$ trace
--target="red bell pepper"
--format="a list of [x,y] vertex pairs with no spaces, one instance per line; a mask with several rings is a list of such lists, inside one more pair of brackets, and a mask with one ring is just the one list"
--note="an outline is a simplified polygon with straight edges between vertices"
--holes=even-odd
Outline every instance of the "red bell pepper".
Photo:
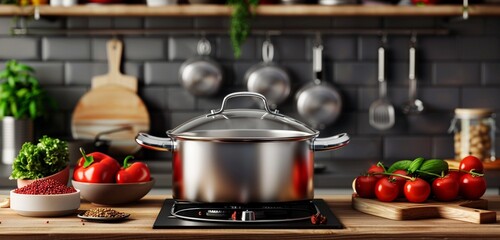
[[124,160],[122,168],[119,171],[116,176],[116,182],[119,183],[124,183],[145,182],[150,181],[150,171],[148,167],[145,163],[141,162],[135,162],[131,164],[127,162],[129,161],[128,160],[134,157],[132,156],[127,156]]
[[80,149],[83,157],[79,159],[79,160],[73,174],[73,179],[77,181],[83,182],[98,183],[111,183],[115,182],[116,173],[120,170],[120,166],[118,162],[113,158],[103,153],[99,152],[94,152],[87,155],[81,147]]

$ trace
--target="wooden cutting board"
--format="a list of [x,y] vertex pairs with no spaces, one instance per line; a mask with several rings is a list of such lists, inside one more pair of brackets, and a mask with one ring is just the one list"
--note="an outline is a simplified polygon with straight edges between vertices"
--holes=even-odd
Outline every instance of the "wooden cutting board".
[[92,79],[91,90],[82,97],[77,104],[73,112],[71,124],[72,134],[75,139],[95,139],[96,136],[100,135],[100,139],[110,140],[110,154],[117,154],[124,155],[134,153],[141,148],[135,141],[136,135],[140,132],[148,132],[150,127],[149,114],[145,105],[136,93],[137,91],[137,79],[132,76],[127,76],[122,74],[119,69],[121,60],[123,46],[120,40],[115,39],[107,41],[107,51],[109,72],[105,75],[97,76]]
[[452,202],[442,202],[428,201],[424,203],[394,202],[383,202],[373,199],[362,198],[353,193],[352,198],[352,207],[361,212],[389,219],[398,220],[409,220],[435,218],[443,218],[481,224],[486,223],[496,223],[496,211],[484,210],[488,208],[488,201],[483,199],[475,200],[460,200]]

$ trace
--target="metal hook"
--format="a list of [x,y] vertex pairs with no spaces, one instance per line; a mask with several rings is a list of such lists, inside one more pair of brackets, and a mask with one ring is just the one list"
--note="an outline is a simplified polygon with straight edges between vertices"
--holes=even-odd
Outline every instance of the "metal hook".
[[203,36],[199,41],[197,47],[197,51],[200,56],[206,56],[210,55],[211,51],[211,45],[209,41]]
[[410,38],[410,47],[416,47],[417,41],[417,34],[416,32],[412,32]]
[[274,47],[271,41],[270,37],[267,37],[265,41],[263,43],[262,50],[262,54],[263,60],[265,63],[272,62],[274,55]]
[[271,35],[270,31],[266,31],[265,34],[265,41],[269,41],[270,43],[271,39]]
[[316,38],[315,43],[313,47],[313,62],[312,60],[313,67],[313,75],[314,83],[318,86],[321,82],[322,78],[321,73],[322,75],[322,56],[323,46],[321,40],[321,36],[319,32],[316,33]]
[[319,46],[322,45],[322,37],[320,32],[318,30],[315,35],[315,46]]
[[385,47],[387,44],[388,39],[387,34],[388,33],[382,32],[381,31],[380,39],[380,43],[381,47]]

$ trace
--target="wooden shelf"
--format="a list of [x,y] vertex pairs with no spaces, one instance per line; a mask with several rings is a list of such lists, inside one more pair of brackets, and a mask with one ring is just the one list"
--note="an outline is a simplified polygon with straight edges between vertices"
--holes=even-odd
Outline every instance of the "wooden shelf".
[[[263,16],[461,16],[462,12],[462,7],[458,5],[416,6],[371,6],[353,5],[335,6],[313,5],[265,5],[259,6],[256,10],[256,14]],[[40,12],[41,16],[147,16],[173,16],[177,17],[186,16],[229,16],[231,12],[231,8],[225,5],[173,5],[158,7],[149,7],[145,5],[79,5],[70,7],[62,7],[40,6]],[[469,14],[472,16],[500,16],[500,5],[474,5],[469,7]],[[34,10],[33,7],[22,7],[2,5],[0,8],[0,16],[27,15],[33,15]]]

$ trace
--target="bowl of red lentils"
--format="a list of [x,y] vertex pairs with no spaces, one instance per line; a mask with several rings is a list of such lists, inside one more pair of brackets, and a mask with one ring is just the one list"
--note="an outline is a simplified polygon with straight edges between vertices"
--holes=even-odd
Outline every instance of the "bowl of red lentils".
[[37,180],[23,187],[10,191],[10,208],[19,214],[24,216],[39,217],[47,217],[68,215],[76,212],[80,206],[80,191],[52,179],[46,179],[42,180]]

